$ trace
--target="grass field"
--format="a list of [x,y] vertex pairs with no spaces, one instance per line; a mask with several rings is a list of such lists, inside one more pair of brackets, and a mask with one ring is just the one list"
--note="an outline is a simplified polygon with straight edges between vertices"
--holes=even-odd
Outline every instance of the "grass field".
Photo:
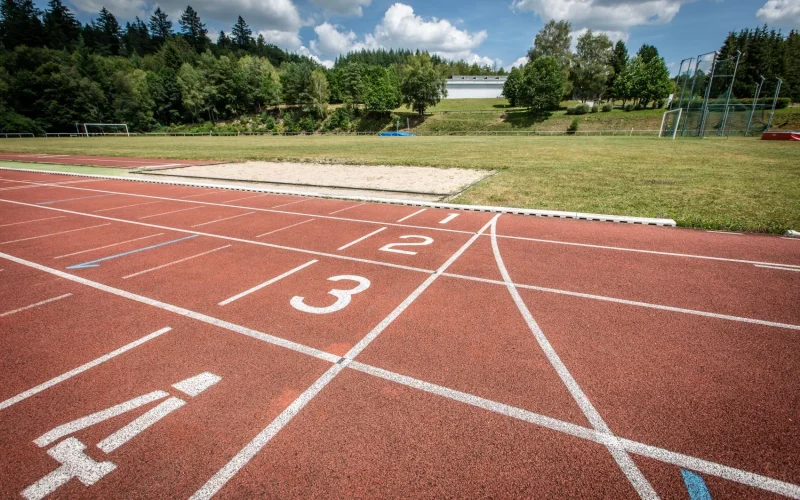
[[0,139],[0,152],[74,154],[230,161],[278,160],[497,169],[499,173],[452,200],[457,203],[496,205],[652,217],[669,217],[686,227],[779,233],[789,229],[800,229],[800,144],[765,141],[753,139],[686,139],[675,141],[630,137],[436,137],[394,138],[310,136],[302,137],[138,137],[132,138]]

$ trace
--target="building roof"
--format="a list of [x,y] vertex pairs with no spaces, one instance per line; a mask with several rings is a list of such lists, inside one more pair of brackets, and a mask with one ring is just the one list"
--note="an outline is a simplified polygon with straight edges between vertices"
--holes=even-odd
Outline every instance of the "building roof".
[[497,75],[453,75],[449,80],[460,81],[478,81],[493,82],[498,81],[503,82],[507,79],[506,75],[501,76]]

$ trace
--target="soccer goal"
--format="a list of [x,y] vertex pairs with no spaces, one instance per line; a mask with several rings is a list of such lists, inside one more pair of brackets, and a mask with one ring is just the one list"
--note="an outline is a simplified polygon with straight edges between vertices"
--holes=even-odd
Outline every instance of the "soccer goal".
[[659,137],[670,137],[674,140],[676,138],[680,123],[683,109],[679,108],[674,110],[666,111],[663,115],[659,133]]
[[86,137],[92,136],[123,135],[130,136],[128,125],[125,123],[118,124],[108,123],[82,123],[84,134]]

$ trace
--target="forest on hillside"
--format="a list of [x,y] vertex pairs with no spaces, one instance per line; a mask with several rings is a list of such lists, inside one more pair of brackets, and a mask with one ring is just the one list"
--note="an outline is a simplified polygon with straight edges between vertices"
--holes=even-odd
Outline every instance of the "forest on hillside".
[[[0,0],[0,132],[75,132],[77,123],[127,123],[133,131],[150,131],[175,126],[235,120],[243,116],[257,117],[260,129],[286,131],[353,130],[356,122],[373,120],[377,130],[399,119],[392,111],[404,104],[420,115],[446,95],[445,80],[454,74],[506,74],[503,69],[442,59],[439,55],[404,49],[365,50],[340,56],[329,69],[308,57],[290,53],[258,37],[240,15],[233,27],[212,42],[199,12],[188,6],[176,21],[158,7],[147,20],[136,19],[123,25],[104,7],[91,23],[81,24],[60,0],[51,0],[42,12],[29,0]],[[675,86],[656,47],[644,45],[631,57],[623,41],[612,44],[605,34],[588,31],[580,36],[573,54],[570,23],[550,21],[537,35],[525,66],[512,69],[505,95],[516,105],[525,106],[534,114],[558,107],[563,98],[631,101],[632,109],[661,105]],[[722,45],[721,54],[727,56],[740,49],[743,53],[735,92],[749,98],[759,76],[784,78],[783,95],[800,101],[800,35],[795,30],[785,35],[765,27],[731,33]]]

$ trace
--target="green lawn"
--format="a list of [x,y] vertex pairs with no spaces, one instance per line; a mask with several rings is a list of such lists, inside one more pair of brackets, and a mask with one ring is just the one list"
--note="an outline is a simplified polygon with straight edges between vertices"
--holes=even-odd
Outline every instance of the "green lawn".
[[75,154],[231,161],[280,160],[497,169],[499,173],[462,194],[455,203],[509,206],[652,217],[673,217],[681,226],[780,233],[788,229],[800,229],[800,144],[739,138],[663,140],[652,138],[622,137],[432,137],[401,138],[308,136],[303,137],[166,137],[31,139],[0,139],[0,152]]

